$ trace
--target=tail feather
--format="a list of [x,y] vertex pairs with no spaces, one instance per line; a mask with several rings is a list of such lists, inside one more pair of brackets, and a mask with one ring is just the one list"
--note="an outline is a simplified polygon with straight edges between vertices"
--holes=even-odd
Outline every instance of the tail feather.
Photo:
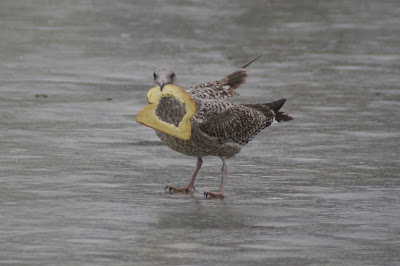
[[280,122],[284,121],[288,121],[293,120],[293,117],[290,116],[285,114],[282,112],[276,112],[276,116],[275,117],[276,121]]

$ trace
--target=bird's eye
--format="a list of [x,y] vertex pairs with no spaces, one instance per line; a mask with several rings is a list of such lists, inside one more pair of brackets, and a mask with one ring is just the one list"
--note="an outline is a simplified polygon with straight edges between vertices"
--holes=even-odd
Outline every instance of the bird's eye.
[[172,73],[171,77],[174,78],[175,78],[175,73]]
[[157,78],[157,74],[155,73],[153,73],[154,80],[155,79]]

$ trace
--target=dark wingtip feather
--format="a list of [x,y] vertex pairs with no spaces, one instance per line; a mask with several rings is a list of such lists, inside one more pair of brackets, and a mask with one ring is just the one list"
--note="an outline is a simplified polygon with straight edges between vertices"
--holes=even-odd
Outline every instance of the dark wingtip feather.
[[242,67],[242,69],[246,68],[248,66],[261,57],[263,56],[261,55],[257,57]]
[[290,116],[286,114],[283,113],[285,112],[278,112],[282,107],[286,101],[285,97],[281,99],[273,102],[262,104],[267,106],[274,111],[276,115],[275,116],[276,121],[280,122],[283,121],[288,121],[293,120],[293,117]]
[[234,72],[221,79],[221,83],[224,85],[228,85],[229,86],[233,89],[235,89],[237,88],[246,81],[247,77],[247,73],[245,68],[262,56],[260,55],[242,67],[241,69]]
[[262,104],[267,106],[275,112],[278,112],[282,106],[283,106],[286,101],[286,99],[284,98],[281,99],[273,102],[267,103]]

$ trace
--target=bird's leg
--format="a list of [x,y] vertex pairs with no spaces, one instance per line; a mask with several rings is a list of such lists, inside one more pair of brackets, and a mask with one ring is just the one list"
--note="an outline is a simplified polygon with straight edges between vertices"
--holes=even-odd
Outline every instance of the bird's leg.
[[166,186],[165,189],[166,191],[168,188],[169,192],[173,191],[178,192],[188,192],[193,191],[191,190],[196,188],[194,188],[194,184],[196,177],[196,176],[202,165],[203,161],[201,157],[198,157],[197,160],[196,168],[190,181],[188,185],[185,187],[177,188],[179,187]]
[[225,158],[221,158],[223,163],[221,170],[222,174],[221,183],[220,187],[219,192],[215,193],[211,192],[204,192],[204,196],[207,198],[208,196],[213,197],[218,197],[223,198],[224,196],[224,185],[227,174],[227,165],[224,159]]

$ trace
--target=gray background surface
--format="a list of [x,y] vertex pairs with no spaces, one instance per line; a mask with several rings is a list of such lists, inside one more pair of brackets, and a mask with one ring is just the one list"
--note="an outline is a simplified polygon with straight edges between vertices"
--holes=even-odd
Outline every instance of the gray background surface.
[[[395,265],[400,263],[400,162],[400,3],[396,1],[167,1],[55,1],[1,0],[0,8],[0,263],[70,265],[179,265],[218,264],[233,265],[280,264]],[[135,122],[135,115],[146,103],[145,94],[152,86],[152,72],[158,65],[168,65],[176,71],[179,85],[183,87],[215,80],[233,71],[260,54],[264,56],[248,68],[249,78],[239,90],[241,97],[234,102],[249,103],[287,98],[284,110],[296,119],[288,123],[275,124],[262,132],[234,158],[228,161],[228,176],[224,200],[204,200],[202,191],[215,191],[219,186],[221,161],[217,158],[207,157],[198,176],[195,193],[188,195],[164,193],[164,185],[186,185],[195,167],[196,159],[179,154],[163,146],[152,130]]]

